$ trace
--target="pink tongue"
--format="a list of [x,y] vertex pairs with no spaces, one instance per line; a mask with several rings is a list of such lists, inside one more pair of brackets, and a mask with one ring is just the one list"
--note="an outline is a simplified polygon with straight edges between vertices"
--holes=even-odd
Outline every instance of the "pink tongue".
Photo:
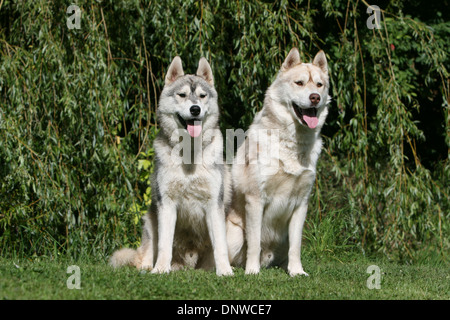
[[307,124],[309,128],[313,129],[317,126],[318,122],[318,118],[315,116],[309,117],[311,116],[303,115],[303,119]]
[[200,125],[193,125],[187,124],[187,130],[191,137],[196,138],[194,137],[198,137],[201,133],[202,129],[201,123]]

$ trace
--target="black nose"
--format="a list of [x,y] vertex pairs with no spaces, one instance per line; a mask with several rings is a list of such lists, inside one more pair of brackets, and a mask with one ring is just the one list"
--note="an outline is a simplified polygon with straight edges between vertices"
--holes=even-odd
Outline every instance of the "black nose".
[[201,108],[197,105],[193,105],[192,107],[191,105],[190,112],[193,116],[198,116],[200,114],[201,110]]
[[317,105],[319,103],[320,99],[320,95],[318,94],[312,93],[309,97],[310,100],[312,105]]

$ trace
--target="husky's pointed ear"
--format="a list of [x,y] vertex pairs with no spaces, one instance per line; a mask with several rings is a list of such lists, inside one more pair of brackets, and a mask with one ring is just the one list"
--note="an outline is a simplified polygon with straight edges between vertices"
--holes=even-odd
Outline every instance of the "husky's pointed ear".
[[210,66],[210,65],[206,59],[207,58],[202,57],[199,61],[198,68],[196,74],[198,76],[202,78],[207,81],[210,85],[214,85],[214,82],[212,70]]
[[312,64],[320,68],[323,72],[328,73],[328,65],[327,61],[326,56],[323,50],[320,50],[316,55],[314,59]]
[[300,56],[298,49],[294,47],[294,48],[291,49],[284,62],[282,65],[282,71],[285,71],[301,63]]
[[168,69],[165,79],[165,85],[169,85],[174,82],[177,78],[184,75],[181,58],[177,55],[173,60]]

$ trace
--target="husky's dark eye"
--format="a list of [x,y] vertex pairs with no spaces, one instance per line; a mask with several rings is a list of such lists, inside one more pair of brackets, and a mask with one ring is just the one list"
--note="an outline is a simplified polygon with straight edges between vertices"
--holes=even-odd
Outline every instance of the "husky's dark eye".
[[299,86],[303,86],[304,85],[303,81],[296,81],[295,83]]
[[319,88],[323,86],[324,85],[320,82],[318,82],[317,84],[317,88],[318,86]]
[[199,97],[202,99],[206,97],[208,95],[204,94],[200,94]]
[[182,98],[185,98],[186,96],[186,94],[184,93],[178,93],[178,96]]

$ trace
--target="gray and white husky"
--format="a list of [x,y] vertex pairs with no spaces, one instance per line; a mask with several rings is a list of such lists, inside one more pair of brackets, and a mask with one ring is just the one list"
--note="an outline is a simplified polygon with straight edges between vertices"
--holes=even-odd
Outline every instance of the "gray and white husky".
[[241,162],[235,162],[232,169],[233,195],[231,206],[227,216],[227,236],[229,255],[232,265],[244,266],[247,274],[258,273],[261,266],[280,266],[286,268],[290,275],[307,275],[303,269],[300,256],[303,225],[306,217],[309,195],[315,179],[317,162],[322,144],[319,134],[328,112],[327,105],[330,100],[328,93],[329,87],[328,65],[324,52],[320,51],[315,57],[312,63],[301,63],[298,50],[294,47],[286,58],[275,80],[266,92],[263,108],[256,116],[247,133],[246,141],[238,149],[236,156]]
[[116,266],[127,264],[146,269],[151,269],[153,273],[165,273],[185,267],[211,269],[215,268],[218,275],[233,275],[228,257],[225,228],[225,208],[230,200],[230,178],[226,167],[223,163],[223,138],[218,126],[219,110],[211,67],[205,58],[200,59],[196,75],[185,75],[180,57],[175,57],[168,69],[157,112],[157,118],[160,130],[154,142],[155,158],[155,168],[152,180],[152,200],[150,210],[143,218],[144,223],[143,227],[142,244],[137,250],[122,249],[114,253],[110,260],[111,265]]

